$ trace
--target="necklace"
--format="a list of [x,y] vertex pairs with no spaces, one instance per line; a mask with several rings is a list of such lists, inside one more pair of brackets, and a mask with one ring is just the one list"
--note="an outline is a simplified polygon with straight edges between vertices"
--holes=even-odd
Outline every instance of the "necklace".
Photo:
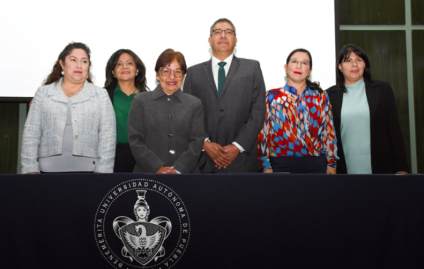
[[66,94],[70,96],[68,97],[71,98],[75,95],[79,93],[83,87],[84,83],[77,92],[73,94],[70,94],[69,92],[64,85],[62,81],[61,87],[62,85],[62,87],[65,91]]

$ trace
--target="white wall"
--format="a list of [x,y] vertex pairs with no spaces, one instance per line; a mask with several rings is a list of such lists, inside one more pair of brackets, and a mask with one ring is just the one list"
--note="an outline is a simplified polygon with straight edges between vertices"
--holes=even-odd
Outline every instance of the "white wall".
[[156,86],[154,68],[157,58],[164,49],[171,48],[184,53],[188,67],[207,60],[211,57],[208,40],[210,27],[215,20],[224,17],[229,18],[236,25],[238,41],[236,52],[237,57],[260,60],[267,90],[285,85],[284,63],[287,56],[293,49],[301,47],[310,50],[313,58],[313,71],[310,79],[320,81],[324,90],[335,83],[335,65],[334,0],[263,1],[235,0],[209,2],[189,0],[138,1],[134,0],[122,1],[65,1],[3,1],[0,5],[0,97],[31,97],[50,72],[61,50],[71,41],[85,42],[92,50],[92,71],[96,85],[103,86],[105,79],[105,67],[108,59],[117,49],[126,48],[133,50],[146,65],[148,86],[152,89]]

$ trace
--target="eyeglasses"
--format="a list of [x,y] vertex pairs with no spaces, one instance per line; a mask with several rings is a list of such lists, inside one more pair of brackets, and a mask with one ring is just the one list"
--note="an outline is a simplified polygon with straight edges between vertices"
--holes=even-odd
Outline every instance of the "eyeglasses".
[[220,29],[216,29],[212,31],[215,36],[219,36],[222,35],[223,31],[226,35],[230,36],[234,36],[235,31],[231,29],[224,29],[226,30]]
[[300,64],[299,63],[304,66],[309,66],[309,61],[305,60],[292,59],[291,61],[290,59],[290,63],[296,65]]
[[181,68],[177,68],[173,70],[169,68],[165,67],[161,67],[163,68],[160,68],[160,73],[162,76],[169,77],[173,71],[175,77],[179,78],[183,76],[183,70],[182,72]]

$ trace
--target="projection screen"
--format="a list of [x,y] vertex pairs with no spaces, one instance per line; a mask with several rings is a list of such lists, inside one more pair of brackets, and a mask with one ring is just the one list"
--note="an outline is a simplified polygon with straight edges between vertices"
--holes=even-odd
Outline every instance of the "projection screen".
[[184,53],[188,67],[207,60],[212,56],[208,41],[210,25],[219,18],[229,18],[236,25],[238,42],[235,52],[236,57],[258,60],[261,64],[267,90],[285,85],[284,65],[287,55],[295,48],[306,48],[311,52],[313,59],[313,71],[310,79],[320,82],[324,90],[335,83],[335,37],[334,0],[319,1],[313,0],[283,1],[242,1],[238,0],[205,2],[189,0],[173,1],[164,0],[160,1],[78,1],[3,1],[0,5],[0,97],[32,97],[37,89],[50,72],[59,54],[70,41],[84,42],[91,48],[92,64],[91,71],[95,78],[93,83],[103,87],[105,79],[105,66],[112,53],[121,48],[131,49],[141,58],[147,69],[147,81],[150,89],[156,88],[156,78],[154,68],[158,55],[168,47]]

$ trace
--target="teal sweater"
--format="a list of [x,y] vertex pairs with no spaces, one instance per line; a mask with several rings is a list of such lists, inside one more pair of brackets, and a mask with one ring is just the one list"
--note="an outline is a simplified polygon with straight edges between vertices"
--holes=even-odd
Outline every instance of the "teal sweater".
[[343,100],[341,114],[341,138],[343,145],[348,174],[372,174],[371,161],[370,112],[365,89],[365,84],[363,79],[354,84],[346,86],[347,91],[343,96]]

